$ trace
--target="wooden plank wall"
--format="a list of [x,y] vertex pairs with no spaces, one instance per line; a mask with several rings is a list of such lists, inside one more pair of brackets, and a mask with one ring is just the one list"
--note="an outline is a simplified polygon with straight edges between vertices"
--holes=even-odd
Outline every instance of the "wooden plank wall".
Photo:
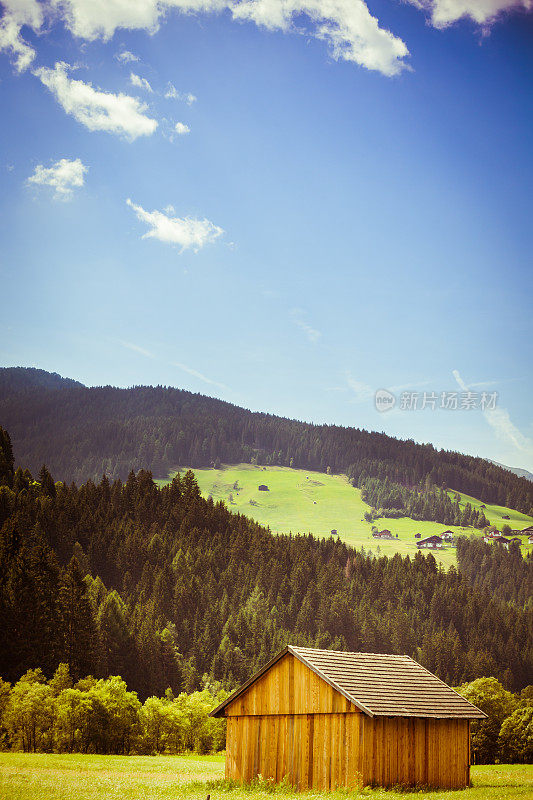
[[361,715],[362,734],[361,739],[361,771],[364,784],[390,787],[398,784],[430,786],[441,788],[462,788],[469,785],[469,725],[467,720],[453,719],[423,719],[399,717],[369,717]]
[[349,712],[360,713],[358,708],[334,689],[289,652],[274,665],[244,693],[226,708],[226,716],[315,713],[334,713]]
[[228,717],[226,756],[226,777],[241,781],[248,782],[258,775],[279,782],[286,777],[299,791],[311,788],[326,790],[338,787],[355,788],[361,784],[358,760],[358,743],[361,714],[332,713],[328,714],[261,715]]

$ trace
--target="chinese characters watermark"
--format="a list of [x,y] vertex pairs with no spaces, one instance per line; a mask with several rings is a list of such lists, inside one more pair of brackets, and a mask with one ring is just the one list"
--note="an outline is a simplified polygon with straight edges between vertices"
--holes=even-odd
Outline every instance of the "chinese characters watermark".
[[476,410],[486,411],[495,409],[498,401],[498,392],[450,391],[426,391],[422,392],[412,391],[402,391],[398,397],[388,390],[380,389],[375,394],[375,406],[378,411],[385,412],[393,408],[397,405],[400,410],[410,411],[419,410],[461,410],[465,411]]

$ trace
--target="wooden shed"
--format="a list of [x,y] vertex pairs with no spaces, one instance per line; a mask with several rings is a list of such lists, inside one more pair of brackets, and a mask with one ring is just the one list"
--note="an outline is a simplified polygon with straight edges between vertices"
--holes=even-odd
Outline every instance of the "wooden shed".
[[467,787],[470,782],[470,720],[487,716],[408,656],[341,652],[288,646],[212,712],[212,716],[227,718],[226,778],[247,782],[259,775],[279,782],[285,777],[299,790],[312,789],[356,788],[362,785],[394,786],[398,784],[453,788]]

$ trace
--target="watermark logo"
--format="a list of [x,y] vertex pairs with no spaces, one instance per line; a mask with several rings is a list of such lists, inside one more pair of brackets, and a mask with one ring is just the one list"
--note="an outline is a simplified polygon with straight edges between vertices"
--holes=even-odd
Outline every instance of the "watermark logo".
[[376,390],[375,397],[375,403],[376,409],[380,412],[384,412],[389,410],[394,407],[396,402],[396,398],[394,394],[389,391],[384,389]]
[[[469,411],[478,409],[482,411],[495,410],[498,400],[498,392],[444,391],[426,391],[422,392],[410,391],[402,391],[399,398],[398,409],[403,411],[426,410],[456,410]],[[395,407],[397,400],[395,394],[385,389],[378,389],[375,394],[375,407],[380,412],[385,412]]]

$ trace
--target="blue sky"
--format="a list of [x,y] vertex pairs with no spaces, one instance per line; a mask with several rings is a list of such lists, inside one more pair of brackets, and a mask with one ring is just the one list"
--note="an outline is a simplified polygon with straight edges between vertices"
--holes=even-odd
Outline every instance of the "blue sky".
[[[533,3],[529,0],[200,0],[108,0],[101,9],[95,0],[5,0],[0,28],[1,162],[0,221],[3,312],[0,318],[0,360],[3,365],[37,366],[95,385],[167,384],[219,397],[243,406],[306,420],[364,427],[533,469],[531,258]],[[378,388],[392,391],[396,407],[384,413],[376,410],[374,396]],[[440,409],[442,392],[457,393],[458,408]]]

